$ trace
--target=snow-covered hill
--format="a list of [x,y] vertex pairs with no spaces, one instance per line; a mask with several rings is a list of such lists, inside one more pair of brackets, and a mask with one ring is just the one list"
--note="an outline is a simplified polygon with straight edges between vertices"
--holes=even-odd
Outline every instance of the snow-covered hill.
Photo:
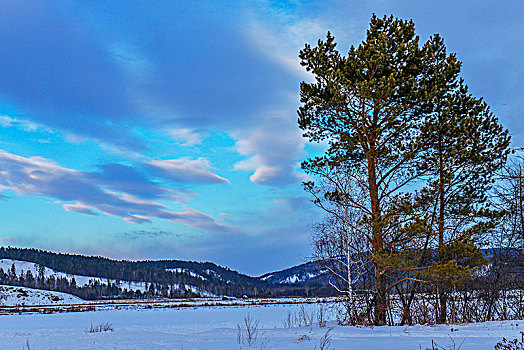
[[[331,287],[312,264],[305,264],[282,271],[265,274],[263,278],[246,275],[232,269],[209,262],[174,260],[145,260],[141,261],[115,260],[98,256],[58,253],[34,249],[10,247],[0,247],[0,266],[6,274],[0,274],[0,284],[5,284],[58,290],[73,293],[85,299],[113,297],[132,298],[142,298],[148,296],[166,296],[173,297],[225,295],[240,297],[245,295],[249,297],[262,296],[326,296],[334,293]],[[15,262],[16,278],[10,268]],[[27,277],[21,275],[20,271],[29,272]],[[42,264],[45,268],[45,276],[42,275]]]
[[5,306],[32,305],[41,305],[68,304],[83,303],[84,300],[69,294],[59,292],[35,289],[23,287],[0,285],[0,305]]
[[[159,296],[182,297],[190,295],[211,296],[216,295],[253,296],[306,296],[333,295],[333,288],[327,283],[328,277],[323,271],[319,271],[315,263],[307,263],[284,270],[268,273],[260,277],[249,276],[228,268],[209,262],[174,260],[148,260],[140,261],[114,260],[102,257],[57,253],[38,250],[9,247],[0,247],[0,267],[6,274],[0,274],[0,284],[17,285],[33,288],[43,288],[71,292],[85,299],[104,297],[141,298],[145,296]],[[11,267],[15,263],[15,272]]]
[[319,269],[317,264],[314,262],[310,262],[283,270],[265,274],[259,277],[262,280],[272,284],[290,284],[313,283],[320,283],[325,282],[327,272]]
[[[46,279],[53,275],[56,278],[65,278],[70,281],[74,278],[77,286],[85,286],[91,284],[97,283],[101,285],[107,284],[108,282],[117,285],[122,288],[132,291],[137,291],[146,292],[148,288],[147,283],[143,282],[127,281],[118,281],[111,279],[90,276],[74,275],[64,273],[52,270],[48,267],[44,267],[43,272]],[[28,270],[36,277],[39,273],[39,265],[32,262],[8,259],[0,259],[0,269],[3,269],[6,274],[11,270],[14,264],[16,275],[26,274]],[[170,286],[177,290],[189,290],[204,297],[215,297],[216,295],[191,285],[187,284],[182,285],[177,283]],[[189,274],[192,276],[196,276],[201,279],[205,280],[205,278],[192,272],[187,269],[183,272]]]
[[[91,276],[73,275],[55,271],[45,266],[44,273],[45,278],[52,276],[63,278],[67,278],[70,282],[74,278],[78,286],[84,286],[97,282],[100,284],[107,284],[107,282],[116,283],[116,280],[107,279]],[[0,259],[0,268],[4,270],[7,273],[12,267],[14,263],[15,267],[15,271],[18,276],[23,272],[31,271],[34,276],[38,276],[38,264],[31,262],[8,259]],[[146,283],[142,282],[127,282],[119,281],[119,287],[126,288],[129,290],[138,290],[145,292],[147,289]]]

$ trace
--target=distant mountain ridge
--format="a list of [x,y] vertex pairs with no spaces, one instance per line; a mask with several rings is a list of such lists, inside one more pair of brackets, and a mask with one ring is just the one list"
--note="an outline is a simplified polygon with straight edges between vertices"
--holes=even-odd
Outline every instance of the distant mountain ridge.
[[[70,254],[56,253],[35,249],[0,247],[0,259],[9,259],[34,263],[62,274],[59,281],[47,281],[48,277],[42,275],[39,279],[31,273],[30,279],[26,276],[17,276],[15,272],[0,270],[0,283],[68,292],[86,299],[115,298],[166,297],[182,297],[205,295],[223,295],[240,297],[246,295],[251,297],[262,296],[278,296],[333,295],[331,288],[327,286],[325,274],[319,271],[315,263],[308,263],[257,277],[249,276],[211,262],[201,262],[177,260],[137,261],[115,260],[105,258]],[[65,277],[67,275],[91,276],[97,280],[89,285],[80,286]],[[132,282],[136,285],[141,283],[145,286],[137,291],[127,290],[120,282]]]

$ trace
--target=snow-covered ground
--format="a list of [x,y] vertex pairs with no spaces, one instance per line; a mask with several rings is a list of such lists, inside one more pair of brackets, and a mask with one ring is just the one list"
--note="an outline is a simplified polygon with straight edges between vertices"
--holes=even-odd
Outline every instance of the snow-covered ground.
[[69,294],[58,292],[21,287],[0,285],[0,306],[34,305],[53,305],[66,304],[83,303],[84,300]]
[[[267,306],[247,306],[207,307],[172,309],[130,310],[114,310],[80,313],[37,314],[0,316],[0,349],[22,349],[28,341],[32,349],[211,349],[312,349],[319,348],[320,340],[330,328],[331,344],[328,349],[347,349],[360,350],[379,349],[418,350],[431,346],[432,339],[442,346],[447,346],[452,339],[459,345],[463,342],[461,350],[473,350],[493,349],[494,345],[504,337],[513,339],[518,337],[520,330],[524,330],[524,321],[487,322],[478,324],[444,326],[380,327],[370,328],[339,326],[333,321],[328,322],[327,327],[320,328],[316,325],[308,327],[283,327],[288,312],[298,314],[302,305],[271,305]],[[246,315],[259,322],[258,338],[250,348],[246,342],[239,345],[237,324],[242,324]],[[108,323],[114,330],[94,334],[87,331],[90,327]],[[308,313],[318,310],[319,304],[304,305]]]

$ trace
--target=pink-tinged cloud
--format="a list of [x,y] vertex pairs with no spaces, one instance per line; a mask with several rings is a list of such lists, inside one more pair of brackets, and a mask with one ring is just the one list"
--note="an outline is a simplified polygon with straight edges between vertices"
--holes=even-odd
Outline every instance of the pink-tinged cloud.
[[185,183],[198,183],[207,184],[230,183],[227,179],[213,173],[213,170],[207,159],[201,157],[197,159],[193,160],[186,158],[162,160],[156,160],[146,163],[155,173],[156,175],[176,182]]
[[[7,190],[15,191],[19,196],[40,196],[57,199],[64,202],[74,202],[63,204],[63,208],[67,211],[88,215],[96,215],[102,213],[108,216],[119,217],[129,222],[136,223],[150,222],[154,218],[161,219],[216,233],[230,233],[235,232],[235,228],[223,225],[211,217],[187,206],[182,212],[174,212],[164,205],[150,199],[149,197],[169,198],[170,190],[158,186],[154,183],[143,180],[141,187],[131,186],[129,179],[139,177],[136,173],[126,168],[118,167],[102,173],[88,173],[62,167],[51,161],[40,157],[32,157],[26,158],[0,150],[0,192]],[[115,170],[120,170],[126,174],[122,179],[116,181]]]
[[71,212],[84,214],[93,216],[97,216],[99,215],[88,207],[80,203],[75,203],[77,204],[63,204],[63,208],[67,211]]

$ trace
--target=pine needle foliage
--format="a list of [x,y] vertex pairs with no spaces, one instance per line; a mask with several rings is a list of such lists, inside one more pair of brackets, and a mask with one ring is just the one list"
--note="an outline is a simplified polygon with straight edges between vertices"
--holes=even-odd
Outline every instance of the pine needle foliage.
[[[490,174],[504,163],[508,151],[509,137],[485,102],[472,96],[459,76],[461,65],[454,54],[447,54],[442,37],[434,35],[421,45],[413,22],[389,16],[379,17],[373,15],[364,41],[357,46],[351,46],[345,56],[339,52],[333,36],[328,32],[325,40],[319,40],[314,48],[308,44],[300,51],[301,64],[313,75],[314,81],[300,83],[301,105],[298,111],[298,124],[308,141],[328,144],[325,155],[308,159],[301,166],[314,179],[304,183],[305,190],[312,194],[316,204],[344,223],[370,247],[364,254],[372,265],[374,281],[374,324],[385,324],[388,305],[387,294],[390,289],[404,282],[431,283],[443,282],[457,283],[482,261],[475,250],[477,235],[490,231],[496,214],[487,207],[485,194],[492,181]],[[436,246],[439,253],[436,263],[432,252]],[[472,255],[468,262],[463,254]],[[353,219],[348,222],[348,211]]]

